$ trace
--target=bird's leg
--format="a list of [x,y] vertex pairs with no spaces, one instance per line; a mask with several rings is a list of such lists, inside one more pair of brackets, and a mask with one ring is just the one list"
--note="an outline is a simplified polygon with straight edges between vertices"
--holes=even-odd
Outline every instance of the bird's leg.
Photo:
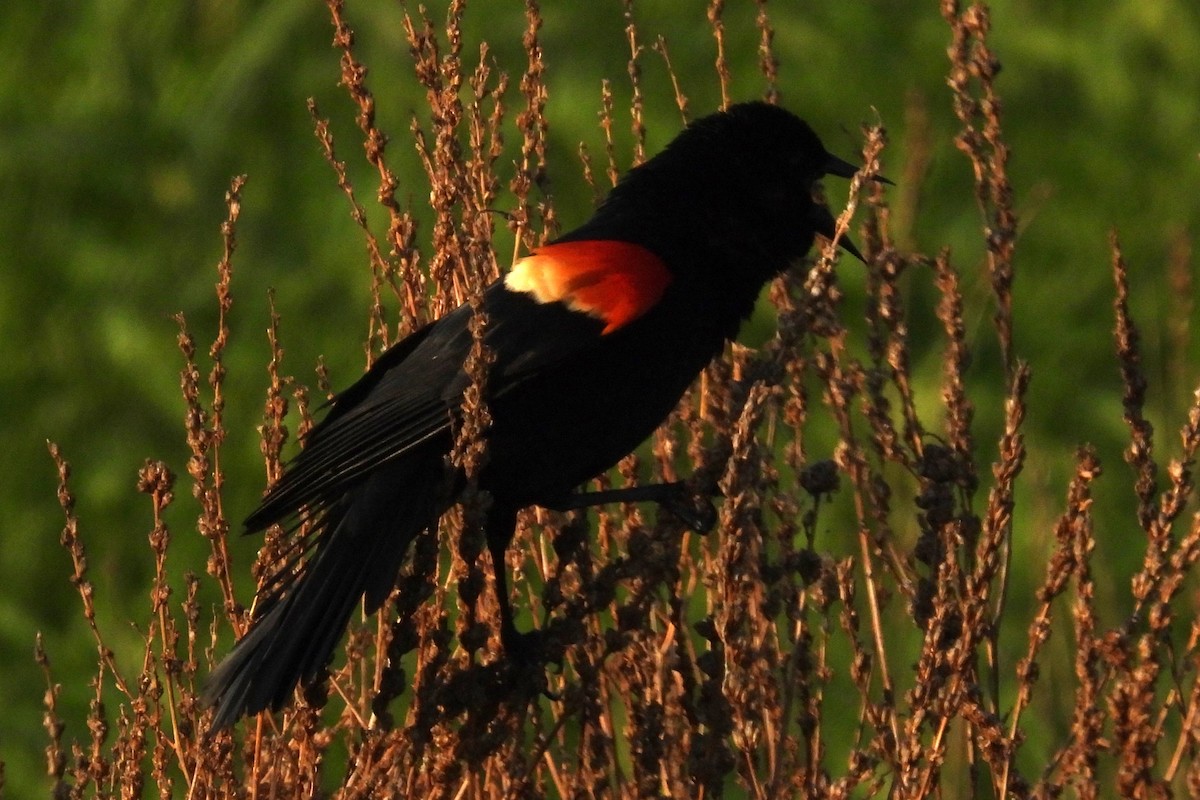
[[[685,481],[672,482],[570,494],[550,504],[542,503],[544,507],[558,511],[575,510],[610,503],[653,502],[665,509],[696,531],[706,534],[716,523],[716,512],[709,497],[693,493]],[[720,496],[719,491],[714,491],[711,496]]]
[[538,634],[535,630],[522,634],[517,630],[513,620],[513,613],[508,591],[506,573],[506,550],[515,533],[517,511],[493,506],[488,515],[486,538],[493,566],[495,592],[500,611],[500,633],[501,643],[507,656],[522,661],[532,660],[537,651]]

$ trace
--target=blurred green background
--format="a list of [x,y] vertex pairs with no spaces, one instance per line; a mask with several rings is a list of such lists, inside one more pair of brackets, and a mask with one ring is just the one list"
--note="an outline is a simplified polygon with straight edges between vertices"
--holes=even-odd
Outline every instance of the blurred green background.
[[[70,737],[81,738],[96,656],[58,538],[62,520],[45,439],[57,440],[70,460],[101,624],[122,665],[138,665],[152,563],[146,544],[151,507],[133,488],[144,457],[160,458],[186,476],[174,313],[185,311],[203,351],[215,332],[214,284],[225,190],[233,174],[248,173],[235,260],[227,390],[226,507],[236,519],[252,507],[264,483],[256,433],[265,391],[267,287],[276,289],[288,372],[311,384],[316,357],[326,356],[336,385],[345,385],[361,370],[369,282],[363,242],[314,140],[304,100],[314,96],[331,124],[364,203],[376,190],[339,76],[327,10],[316,1],[137,3],[127,0],[0,3],[0,331],[4,343],[0,385],[0,701],[0,747],[11,797],[33,793],[43,769],[42,679],[32,660],[35,631],[45,633]],[[1113,586],[1105,623],[1122,620],[1126,581],[1140,552],[1123,447],[1119,380],[1113,356],[1108,230],[1119,228],[1131,269],[1160,447],[1171,449],[1197,377],[1190,288],[1168,280],[1169,254],[1190,245],[1200,224],[1200,6],[1190,0],[1044,3],[1003,0],[993,5],[993,47],[1005,67],[999,82],[1022,236],[1018,248],[1016,352],[1034,365],[1028,429],[1031,457],[1021,484],[1016,581],[1037,581],[1074,447],[1095,442],[1107,468],[1100,503],[1100,587]],[[862,122],[881,118],[892,136],[884,169],[902,184],[892,193],[902,244],[931,254],[949,245],[966,279],[973,339],[980,348],[970,384],[979,408],[980,464],[993,456],[999,386],[970,163],[952,146],[956,126],[944,77],[949,33],[937,5],[879,0],[868,3],[772,3],[782,102],[812,123],[832,151],[853,159]],[[620,3],[546,3],[543,11],[551,141],[550,190],[566,228],[584,219],[591,200],[575,155],[581,140],[601,159],[604,139],[596,123],[602,77],[614,82],[621,163],[629,159],[625,24]],[[399,3],[358,0],[348,8],[402,189],[416,207],[424,203],[423,179],[407,131],[424,98],[413,79]],[[704,3],[657,0],[634,5],[643,45],[664,34],[694,116],[713,110],[720,100]],[[501,69],[520,75],[524,19],[517,3],[471,8],[464,58],[473,65],[483,35]],[[726,14],[734,99],[762,96],[753,3],[736,1]],[[936,300],[924,277],[912,286],[914,358],[924,405],[937,404],[940,354],[929,309]],[[642,55],[650,153],[662,146],[680,127],[668,78],[656,53]],[[203,571],[207,547],[193,531],[198,508],[182,479],[168,520],[176,533],[171,575]],[[929,147],[924,179],[904,173],[909,157]],[[245,582],[256,540],[234,550]],[[851,269],[844,274],[851,299],[862,274]]]

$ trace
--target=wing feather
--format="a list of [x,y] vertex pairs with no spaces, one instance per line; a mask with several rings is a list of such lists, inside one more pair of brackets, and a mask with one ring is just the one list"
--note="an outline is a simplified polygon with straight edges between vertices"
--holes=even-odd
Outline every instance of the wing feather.
[[[251,532],[295,517],[307,506],[309,516],[328,507],[380,466],[435,446],[448,450],[459,404],[469,381],[462,368],[472,345],[469,324],[471,309],[464,305],[405,339],[383,355],[361,379],[334,399],[330,411],[308,436],[305,445],[245,523]],[[482,309],[489,316],[484,339],[495,358],[488,388],[490,396],[503,397],[531,376],[602,342],[658,301],[671,279],[661,261],[645,248],[622,242],[585,241],[551,244],[522,260],[505,281],[498,281],[486,290]]]

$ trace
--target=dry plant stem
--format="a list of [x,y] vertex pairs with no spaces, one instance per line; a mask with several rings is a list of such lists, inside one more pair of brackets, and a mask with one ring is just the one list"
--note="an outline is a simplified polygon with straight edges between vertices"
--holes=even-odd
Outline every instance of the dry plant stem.
[[[1040,605],[1029,627],[1027,653],[1017,664],[1017,695],[1009,715],[1008,738],[1013,744],[1015,758],[1022,714],[1030,702],[1039,675],[1038,656],[1052,631],[1052,602],[1066,590],[1071,580],[1075,579],[1077,600],[1091,600],[1090,556],[1094,545],[1092,510],[1092,486],[1101,473],[1099,462],[1093,449],[1083,448],[1076,454],[1076,470],[1068,491],[1067,508],[1055,527],[1055,545],[1044,580],[1037,593]],[[1075,635],[1077,658],[1084,657],[1084,661],[1075,663],[1082,686],[1095,669],[1094,661],[1085,655],[1091,652],[1093,619],[1077,617]],[[1074,730],[1095,732],[1093,721],[1079,716],[1081,711],[1088,715],[1094,711],[1090,704],[1077,703]],[[1010,759],[1004,766],[1001,776],[998,796],[1007,798],[1012,764]],[[1094,775],[1094,763],[1074,764],[1084,784]]]
[[[150,496],[152,504],[153,528],[150,534],[150,545],[155,557],[155,574],[151,592],[152,612],[157,618],[160,650],[158,658],[164,669],[167,706],[171,724],[169,739],[189,787],[192,783],[189,760],[181,734],[177,710],[181,707],[178,680],[181,676],[177,654],[178,634],[174,619],[169,610],[169,599],[172,593],[166,577],[166,561],[171,534],[163,519],[163,513],[173,499],[173,486],[175,477],[165,463],[148,460],[139,473],[138,490]],[[152,635],[147,637],[147,669],[153,662]]]
[[[855,512],[859,522],[858,534],[861,565],[870,614],[872,634],[883,694],[882,706],[889,709],[894,701],[895,687],[890,672],[879,588],[882,584],[874,566],[879,555],[883,555],[883,562],[897,579],[898,587],[911,594],[914,583],[902,558],[895,551],[891,537],[874,536],[871,531],[873,524],[886,532],[887,525],[880,499],[875,492],[875,481],[867,457],[854,431],[851,415],[851,395],[854,386],[861,385],[861,368],[850,363],[845,353],[845,332],[832,309],[812,300],[828,297],[836,301],[831,258],[836,249],[836,236],[826,247],[805,281],[806,318],[803,329],[821,332],[829,337],[830,352],[817,354],[817,370],[826,389],[826,402],[834,412],[842,432],[842,439],[836,455],[839,468],[848,474],[854,487]],[[866,173],[878,172],[878,157],[884,138],[873,130],[868,136],[868,147],[864,155]],[[862,180],[861,172],[851,183],[849,203],[838,219],[838,235],[844,232],[854,208]],[[899,722],[892,713],[885,719],[893,741],[900,739]]]
[[993,85],[1001,67],[986,43],[990,28],[990,13],[987,6],[974,3],[963,12],[959,0],[941,0],[942,15],[951,27],[952,42],[947,51],[952,65],[947,81],[953,92],[954,110],[964,128],[955,143],[971,160],[974,170],[977,203],[983,220],[988,269],[997,306],[994,318],[1004,364],[1010,381],[1014,379],[1015,357],[1012,350],[1012,285],[1014,274],[1012,259],[1017,233],[1017,219],[1012,206],[1012,189],[1005,172],[1009,150],[1004,140],[1000,117],[1002,105]]
[[50,660],[45,650],[42,634],[38,632],[35,642],[35,660],[46,680],[46,690],[43,697],[44,712],[42,724],[50,741],[45,748],[46,768],[47,775],[53,780],[52,794],[55,798],[68,796],[71,786],[66,782],[67,756],[63,747],[63,735],[66,725],[58,715],[57,706],[62,687],[54,682],[50,669]]
[[[461,167],[461,147],[455,134],[462,112],[459,90],[462,78],[458,68],[460,51],[454,50],[444,57],[432,22],[424,15],[419,24],[406,12],[404,23],[416,69],[416,77],[425,90],[426,103],[432,113],[433,143],[415,118],[411,127],[430,187],[430,206],[435,214],[431,257],[428,272],[437,289],[429,312],[435,319],[466,301],[465,288],[459,281],[454,267],[462,262],[461,247],[454,210],[462,198],[462,187],[456,173]],[[447,37],[454,49],[453,27],[456,7],[452,5],[447,14]]]
[[259,428],[260,450],[264,458],[264,468],[267,486],[272,486],[281,477],[283,469],[283,448],[290,436],[286,421],[289,406],[287,390],[292,378],[281,374],[284,354],[280,337],[280,318],[275,307],[274,290],[269,290],[267,295],[268,311],[267,335],[270,357],[267,365],[268,383],[263,411],[263,425]]
[[[1172,461],[1167,469],[1172,484],[1166,491],[1161,501],[1162,513],[1169,516],[1159,523],[1169,526],[1182,512],[1188,499],[1195,490],[1194,480],[1197,452],[1200,447],[1200,388],[1194,392],[1192,404],[1188,411],[1187,420],[1180,432],[1182,443],[1182,458]],[[1158,601],[1165,605],[1176,597],[1184,588],[1184,583],[1190,570],[1200,556],[1200,515],[1193,515],[1189,531],[1181,538],[1171,554],[1158,586]],[[1158,629],[1164,629],[1169,621],[1169,616],[1159,614],[1152,617],[1152,626]],[[1195,642],[1189,644],[1188,651],[1195,651]]]
[[[321,118],[315,99],[309,98],[307,107],[314,124],[314,131],[326,161],[334,171],[338,185],[345,195],[351,207],[351,217],[363,232],[365,238],[371,275],[370,283],[371,305],[368,316],[368,331],[366,343],[366,355],[368,363],[388,345],[388,336],[381,296],[381,283],[391,269],[380,250],[378,241],[369,226],[365,209],[358,200],[346,170],[346,163],[337,158],[333,136],[329,129],[328,120]],[[410,303],[406,310],[411,320],[417,318],[417,308]]]
[[[543,229],[540,235],[534,235],[532,221],[535,205],[530,196],[533,190],[544,187],[547,128],[545,111],[548,99],[548,92],[544,79],[545,64],[539,34],[542,23],[539,6],[535,0],[525,0],[526,28],[522,41],[526,56],[526,67],[520,81],[520,91],[526,105],[517,117],[517,126],[522,134],[521,149],[516,171],[509,185],[516,202],[510,225],[514,227],[514,263],[521,248],[530,249],[548,239],[553,234],[553,216],[547,203],[543,217]],[[501,108],[497,102],[497,116],[494,121],[495,128],[499,130]]]
[[218,278],[216,289],[219,313],[217,334],[209,350],[212,366],[208,380],[213,398],[207,408],[201,397],[201,375],[195,359],[195,344],[182,313],[176,315],[180,330],[177,342],[185,361],[181,377],[181,388],[186,404],[185,425],[191,456],[188,463],[188,472],[193,482],[192,493],[202,507],[196,529],[209,541],[212,551],[207,570],[217,581],[221,589],[227,615],[232,615],[236,606],[233,590],[227,543],[229,524],[222,506],[222,491],[224,476],[220,463],[220,448],[226,434],[223,424],[224,397],[223,390],[224,368],[221,357],[228,340],[228,313],[232,305],[230,287],[232,276],[232,256],[236,246],[236,225],[241,209],[241,191],[247,178],[243,175],[234,178],[226,195],[227,216],[221,227],[224,247],[222,257],[217,266]]
[[482,308],[482,295],[477,292],[471,297],[472,315],[469,325],[472,336],[472,347],[464,368],[471,381],[463,396],[462,419],[450,457],[450,463],[466,477],[467,485],[463,503],[463,526],[459,540],[453,543],[453,572],[457,579],[457,591],[461,608],[458,638],[470,654],[483,645],[482,631],[475,628],[476,602],[486,581],[477,562],[484,548],[483,525],[491,498],[476,493],[475,481],[488,458],[485,436],[492,420],[486,403],[488,371],[493,358],[483,341],[488,319]]
[[[758,382],[751,388],[731,438],[731,456],[721,487],[726,499],[721,512],[721,531],[726,532],[720,554],[717,575],[718,601],[714,609],[718,631],[727,645],[725,655],[725,691],[736,698],[733,719],[733,735],[747,744],[756,743],[764,733],[758,720],[750,712],[761,709],[778,708],[778,689],[764,661],[772,659],[761,648],[766,638],[762,620],[757,610],[763,601],[763,582],[759,573],[764,535],[755,512],[761,507],[762,477],[758,470],[765,459],[755,435],[772,389]],[[743,764],[742,776],[748,780],[756,777],[752,764]],[[754,748],[747,746],[743,749],[747,759]]]
[[106,670],[112,675],[120,692],[129,700],[133,700],[134,695],[115,665],[113,652],[106,644],[97,624],[94,603],[95,588],[88,577],[88,564],[86,550],[79,534],[79,522],[75,512],[75,497],[70,487],[71,468],[69,462],[63,456],[57,443],[47,441],[47,445],[58,472],[57,497],[65,518],[64,526],[59,541],[72,559],[73,573],[70,580],[80,595],[84,617],[87,621],[97,647],[101,669]]
[[[800,330],[827,336],[830,340],[830,353],[837,368],[836,374],[827,367],[817,366],[834,399],[847,394],[836,408],[843,435],[843,448],[862,448],[852,430],[849,396],[855,386],[862,384],[862,368],[844,356],[846,329],[837,317],[835,305],[840,299],[840,291],[836,288],[835,259],[839,240],[846,232],[857,206],[865,175],[879,173],[879,157],[886,139],[880,129],[869,129],[863,157],[864,165],[851,181],[847,201],[835,224],[835,238],[825,243],[818,259],[805,278],[803,291],[806,301],[799,320]],[[856,513],[860,521],[860,535],[868,533],[870,526],[866,519],[873,517],[880,530],[873,538],[873,546],[882,550],[884,562],[896,578],[900,589],[911,598],[914,582],[907,566],[895,549],[893,537],[885,535],[888,527],[877,499],[871,470],[864,452],[858,452],[853,459],[860,467],[850,474],[856,489]],[[887,663],[881,649],[881,663]],[[868,581],[869,592],[874,582]],[[787,348],[777,352],[787,354]]]
[[228,522],[223,509],[222,498],[224,476],[220,461],[221,447],[226,436],[223,420],[224,404],[223,385],[226,372],[223,362],[223,354],[229,338],[229,314],[232,307],[232,258],[237,245],[236,228],[241,209],[241,192],[247,179],[244,174],[233,178],[225,197],[227,215],[221,226],[223,252],[217,266],[218,280],[215,286],[218,308],[218,323],[217,334],[208,351],[212,364],[208,380],[212,393],[210,425],[211,485],[205,492],[204,505],[209,527],[201,527],[201,531],[212,540],[217,558],[217,567],[225,572],[226,582],[230,582],[227,543]]
[[[895,688],[888,665],[887,651],[878,590],[880,583],[875,573],[876,547],[870,529],[869,493],[870,469],[866,456],[854,433],[851,418],[850,398],[846,393],[848,385],[841,370],[841,353],[844,348],[841,334],[830,340],[830,354],[818,353],[817,368],[828,393],[826,401],[832,408],[839,425],[842,439],[835,456],[839,470],[848,475],[854,488],[854,504],[858,527],[857,533],[863,578],[867,591],[873,640],[879,665],[884,701],[890,704]],[[892,734],[894,738],[899,739],[899,729],[894,727]],[[899,564],[899,558],[888,562]]]
[[777,104],[780,98],[780,93],[778,85],[778,73],[779,61],[773,50],[774,30],[771,24],[767,10],[767,0],[756,0],[757,9],[756,18],[756,25],[759,31],[760,41],[758,50],[759,58],[759,68],[766,81],[766,89],[764,93],[764,98],[768,103]]
[[[1028,387],[1029,371],[1025,365],[1019,363],[1010,395],[1006,402],[1005,430],[1001,439],[999,461],[992,467],[996,483],[990,494],[988,511],[971,569],[967,572],[954,554],[956,548],[948,547],[937,582],[938,597],[934,604],[934,616],[929,624],[922,659],[928,666],[925,670],[918,666],[918,682],[920,691],[948,712],[941,715],[932,742],[924,756],[929,760],[914,785],[920,788],[913,796],[922,797],[937,783],[941,763],[945,757],[946,733],[953,713],[960,713],[980,731],[980,735],[999,736],[999,731],[989,732],[979,726],[994,727],[995,721],[976,709],[970,690],[978,684],[977,667],[974,662],[978,646],[987,636],[989,591],[998,569],[999,544],[1010,530],[1013,484],[1023,465],[1025,452],[1020,429],[1025,414],[1024,395]],[[961,599],[955,602],[949,593],[961,582]],[[942,687],[940,678],[935,679],[935,667],[944,669],[947,676]],[[985,746],[981,752],[986,757],[1004,758]],[[953,642],[947,650],[940,649],[942,641]],[[909,727],[909,736],[915,735],[920,728]],[[922,707],[923,702],[914,702],[913,706]]]
[[[1025,396],[1032,375],[1026,362],[1018,361],[1010,385],[1010,394],[1005,403],[1005,431],[1001,438],[999,458],[992,468],[994,483],[989,493],[986,512],[982,521],[982,532],[972,555],[974,572],[970,577],[966,596],[971,602],[965,615],[968,634],[980,636],[986,644],[991,671],[991,712],[996,713],[999,707],[998,629],[1008,585],[1008,559],[1011,552],[1016,481],[1023,469],[1026,456],[1024,438],[1020,431],[1026,413]],[[978,522],[969,512],[965,519],[968,529]]]
[[[1129,653],[1126,660],[1118,661],[1110,707],[1119,736],[1121,761],[1117,779],[1123,791],[1156,791],[1164,785],[1154,778],[1152,770],[1169,700],[1159,708],[1157,724],[1146,725],[1154,707],[1156,682],[1161,670],[1175,668],[1168,649],[1165,660],[1161,642],[1169,643],[1168,632],[1173,616],[1170,603],[1182,584],[1183,578],[1200,553],[1194,519],[1191,531],[1176,544],[1171,533],[1194,490],[1193,471],[1200,438],[1200,395],[1191,409],[1181,434],[1183,458],[1171,461],[1168,468],[1169,486],[1157,495],[1157,465],[1153,458],[1152,430],[1143,413],[1147,383],[1141,367],[1138,329],[1128,313],[1128,272],[1115,233],[1111,238],[1115,285],[1116,347],[1125,389],[1124,404],[1126,421],[1132,432],[1125,458],[1135,469],[1139,520],[1148,537],[1143,567],[1131,581],[1136,610],[1126,628],[1130,633],[1145,612],[1149,630],[1137,639],[1136,655]],[[1167,773],[1174,775],[1174,767],[1168,767]]]
[[[364,150],[367,161],[378,171],[380,181],[376,199],[389,215],[388,240],[391,247],[390,261],[372,261],[372,309],[371,322],[375,336],[368,339],[368,363],[376,352],[375,347],[386,347],[388,339],[379,297],[380,281],[388,283],[409,314],[407,324],[402,323],[399,332],[404,335],[428,320],[421,305],[415,302],[425,292],[425,278],[419,268],[415,239],[415,226],[410,214],[401,208],[396,198],[399,181],[388,165],[385,156],[387,137],[375,124],[375,101],[365,82],[367,70],[354,54],[354,32],[344,18],[344,4],[342,0],[326,0],[334,28],[334,44],[341,52],[341,82],[358,108],[357,123],[364,136]],[[394,282],[393,276],[398,269],[403,289]]]
[[1124,388],[1124,416],[1131,433],[1131,441],[1125,452],[1126,460],[1135,470],[1139,523],[1147,535],[1147,548],[1142,570],[1133,578],[1132,587],[1135,600],[1134,619],[1138,618],[1149,604],[1162,604],[1151,611],[1150,622],[1153,630],[1163,630],[1168,622],[1159,614],[1170,612],[1166,602],[1177,588],[1181,575],[1178,566],[1190,563],[1190,554],[1183,555],[1183,543],[1176,545],[1172,537],[1172,529],[1194,490],[1193,470],[1197,443],[1195,403],[1190,410],[1187,424],[1182,431],[1183,458],[1169,462],[1167,473],[1170,483],[1160,496],[1157,481],[1158,465],[1153,456],[1153,428],[1143,413],[1148,383],[1141,365],[1140,333],[1129,312],[1128,272],[1115,232],[1111,238],[1116,296],[1114,307],[1116,317],[1115,340]]
[[[1164,779],[1168,784],[1174,781],[1176,775],[1183,763],[1185,751],[1190,750],[1194,753],[1200,741],[1197,737],[1198,725],[1198,717],[1200,717],[1200,680],[1193,679],[1193,683],[1185,706],[1186,710],[1182,724],[1182,729],[1171,759],[1164,775]],[[1193,621],[1187,650],[1194,653],[1198,636],[1200,636],[1200,622]],[[1192,532],[1194,536],[1200,527],[1194,517]]]
[[454,2],[447,13],[446,32],[448,51],[444,53],[428,19],[424,19],[420,31],[409,16],[405,15],[405,26],[417,65],[417,77],[426,88],[426,101],[432,112],[432,148],[425,133],[414,120],[413,132],[432,188],[430,198],[435,215],[430,273],[440,290],[433,299],[432,315],[437,318],[450,309],[467,302],[472,294],[498,276],[498,269],[490,245],[492,218],[489,209],[497,188],[495,177],[489,177],[485,186],[471,180],[472,160],[484,159],[489,165],[496,157],[474,150],[464,155],[458,133],[464,121],[469,125],[485,93],[485,85],[478,80],[473,84],[475,105],[465,109],[460,96],[460,87],[467,81],[462,72],[461,2]]
[[630,53],[627,68],[631,91],[630,114],[634,145],[633,166],[640,164],[646,159],[645,146],[646,130],[643,119],[644,100],[641,87],[641,67],[639,61],[643,49],[639,42],[633,11],[633,0],[624,0],[624,15],[626,23],[625,31]]
[[[1012,384],[1019,369],[1012,349],[1013,323],[1012,309],[1013,259],[1018,223],[1013,207],[1013,192],[1005,170],[1009,153],[1001,125],[1002,103],[995,89],[995,81],[1001,66],[986,43],[990,30],[990,12],[986,6],[974,3],[963,12],[958,0],[942,0],[942,14],[951,28],[952,42],[948,50],[951,66],[947,81],[952,90],[954,110],[964,128],[956,138],[957,147],[969,157],[973,165],[977,202],[983,223],[988,267],[996,308],[993,318],[1008,382]],[[999,707],[998,663],[999,635],[1007,593],[1010,540],[1004,535],[996,543],[1001,549],[1001,562],[987,651],[992,671],[991,693],[993,711]]]
[[[838,619],[852,649],[850,674],[861,699],[859,737],[851,756],[852,774],[835,783],[835,791],[846,794],[870,774],[879,760],[892,764],[899,763],[896,749],[898,725],[896,720],[895,697],[889,692],[878,704],[872,700],[872,679],[873,657],[862,643],[859,619],[855,607],[856,585],[854,577],[855,569],[852,558],[845,558],[836,565],[837,595],[843,607]],[[874,740],[863,749],[861,739],[865,725],[876,732]],[[858,769],[852,769],[857,761]]]
[[[72,748],[75,764],[75,778],[82,788],[91,782],[98,788],[121,778],[112,768],[130,755],[140,757],[145,755],[145,744],[146,728],[153,724],[158,731],[157,720],[152,718],[152,712],[141,715],[142,719],[135,723],[135,735],[111,758],[105,756],[104,747],[110,727],[102,697],[104,683],[102,667],[88,683],[93,693],[87,720],[87,727],[90,735],[86,753],[79,742],[73,743]],[[131,783],[138,788],[144,784],[144,774],[139,770],[133,773]],[[139,697],[135,704],[143,702],[145,697]],[[145,704],[138,710],[145,710]]]
[[[269,311],[267,333],[270,356],[267,366],[268,382],[263,412],[263,423],[258,429],[260,440],[260,451],[264,458],[264,468],[267,486],[273,485],[283,473],[283,448],[289,438],[289,429],[286,420],[289,407],[287,391],[293,382],[292,377],[281,374],[283,352],[279,329],[280,320],[275,308],[273,291],[269,291],[267,299]],[[274,526],[265,533],[264,543],[251,570],[259,587],[271,579],[277,569],[286,568],[288,551],[294,546],[302,548],[307,527],[302,527],[298,535],[296,545],[289,544],[288,538],[279,526]],[[236,605],[226,611],[237,635],[241,636],[248,619]]]
[[975,471],[973,456],[975,445],[972,430],[975,410],[966,390],[965,376],[972,358],[964,322],[964,306],[959,284],[959,274],[951,265],[948,252],[943,250],[934,262],[934,272],[937,287],[941,295],[937,313],[946,334],[947,344],[943,360],[942,400],[948,411],[946,418],[946,436],[955,458],[962,464],[963,473],[974,475]]
[[[1129,311],[1128,269],[1123,257],[1115,230],[1110,235],[1115,296],[1114,300],[1116,353],[1122,376],[1124,420],[1130,429],[1131,441],[1125,452],[1125,459],[1134,470],[1136,477],[1135,490],[1138,501],[1137,513],[1140,526],[1151,538],[1144,570],[1150,580],[1154,579],[1170,542],[1164,540],[1164,531],[1155,529],[1156,514],[1155,501],[1158,466],[1154,458],[1153,427],[1143,414],[1148,383],[1141,364],[1140,332]],[[1147,595],[1143,593],[1138,595],[1139,607]]]
[[665,37],[659,35],[652,46],[654,50],[661,55],[671,81],[676,105],[681,117],[681,123],[686,126],[689,122],[688,99],[682,89],[679,78],[672,65]]
[[721,99],[721,108],[725,110],[730,104],[730,86],[731,76],[725,50],[725,31],[723,17],[725,4],[724,0],[710,0],[707,13],[709,22],[712,30],[716,47],[715,65],[719,83]]
[[599,206],[602,201],[604,196],[596,182],[592,158],[586,143],[580,142],[578,151],[583,173],[582,177],[584,181],[592,191],[592,207],[595,208]]
[[[947,557],[938,566],[938,573],[933,583],[936,593],[932,603],[933,613],[926,626],[926,634],[915,672],[914,685],[905,697],[910,713],[903,726],[903,735],[897,737],[897,767],[900,797],[926,797],[930,787],[936,783],[944,757],[944,734],[948,716],[936,715],[941,705],[937,703],[945,681],[941,675],[950,673],[946,663],[947,659],[939,640],[951,615],[954,604],[952,593],[956,568],[953,557]],[[923,741],[922,730],[932,716],[940,721],[932,741],[927,747]]]
[[606,174],[610,187],[617,185],[620,173],[616,158],[613,131],[613,99],[610,81],[604,79],[601,85],[601,110],[599,116],[599,123],[604,135],[607,160]]

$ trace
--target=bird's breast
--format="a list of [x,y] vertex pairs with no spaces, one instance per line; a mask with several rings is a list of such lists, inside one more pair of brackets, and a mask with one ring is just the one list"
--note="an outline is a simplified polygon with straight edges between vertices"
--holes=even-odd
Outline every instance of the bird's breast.
[[715,330],[699,330],[659,307],[614,334],[602,336],[595,346],[529,376],[491,402],[492,425],[488,434],[489,462],[480,484],[497,494],[511,494],[509,501],[517,505],[553,501],[612,466],[648,438],[674,408],[686,389],[723,346],[724,336]]

